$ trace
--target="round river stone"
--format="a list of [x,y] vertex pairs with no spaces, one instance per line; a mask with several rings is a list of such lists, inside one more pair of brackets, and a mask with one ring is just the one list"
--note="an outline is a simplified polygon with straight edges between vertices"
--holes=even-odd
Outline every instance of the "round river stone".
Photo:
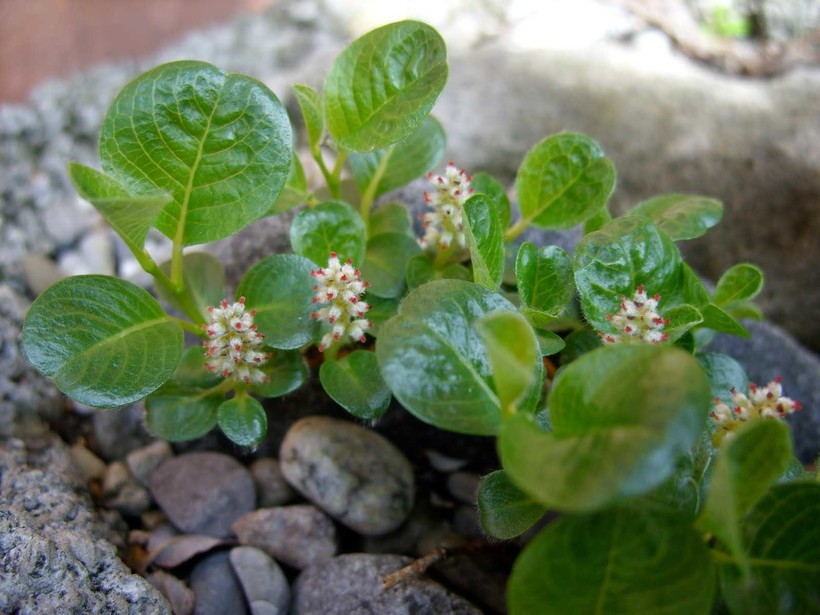
[[407,518],[414,501],[414,476],[410,462],[395,446],[378,434],[347,421],[318,416],[311,416],[298,421],[288,431],[281,445],[280,458],[281,469],[287,481],[306,497],[340,522],[363,535],[374,536],[385,534],[395,529]]

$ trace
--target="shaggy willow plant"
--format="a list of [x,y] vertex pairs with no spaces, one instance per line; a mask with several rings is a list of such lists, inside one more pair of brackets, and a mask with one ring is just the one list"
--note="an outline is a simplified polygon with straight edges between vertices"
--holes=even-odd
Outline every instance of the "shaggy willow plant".
[[[169,441],[198,438],[216,426],[241,446],[262,441],[268,419],[258,398],[282,396],[306,382],[305,352],[322,352],[319,380],[329,396],[359,419],[378,419],[394,397],[413,415],[444,430],[497,437],[502,469],[484,478],[478,494],[483,527],[494,538],[518,537],[549,511],[561,513],[529,542],[513,569],[508,598],[511,613],[709,613],[717,602],[733,613],[819,612],[820,602],[820,487],[795,460],[785,415],[799,408],[773,381],[762,394],[730,357],[697,351],[714,331],[748,336],[737,318],[760,315],[752,300],[763,284],[760,270],[744,263],[727,271],[711,295],[683,260],[675,243],[699,237],[720,220],[723,206],[710,198],[677,194],[653,197],[613,220],[607,207],[616,179],[614,166],[594,140],[579,134],[556,134],[536,144],[522,162],[514,185],[519,211],[514,213],[499,181],[449,165],[424,194],[423,235],[416,235],[406,205],[390,202],[374,206],[377,198],[438,167],[446,143],[442,126],[428,114],[444,88],[448,72],[444,42],[434,30],[418,22],[400,22],[377,29],[351,44],[334,62],[321,91],[295,85],[311,152],[327,186],[311,192],[293,146],[291,125],[280,101],[260,82],[192,60],[161,65],[136,78],[117,95],[104,121],[100,144],[101,172],[72,162],[68,170],[80,194],[99,210],[155,281],[156,296],[127,281],[92,274],[59,281],[36,300],[23,326],[23,343],[30,361],[72,399],[96,407],[118,407],[145,398],[147,427]],[[257,219],[302,206],[289,231],[293,253],[272,255],[251,267],[231,298],[226,296],[224,269],[214,257],[184,248],[226,238]],[[581,224],[585,233],[572,256],[558,246],[516,241],[525,229],[567,229]],[[157,263],[143,246],[152,227],[173,244],[171,262]],[[185,333],[202,342],[186,346]]]

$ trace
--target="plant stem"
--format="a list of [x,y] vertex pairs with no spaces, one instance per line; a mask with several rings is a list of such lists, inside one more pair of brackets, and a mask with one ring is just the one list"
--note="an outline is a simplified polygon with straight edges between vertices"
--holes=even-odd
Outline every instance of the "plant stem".
[[434,261],[434,268],[438,270],[442,269],[447,265],[455,250],[455,241],[448,246],[448,247],[444,249],[440,249]]
[[342,171],[345,163],[348,156],[348,152],[343,150],[338,152],[337,156],[331,176],[332,184],[329,184],[329,188],[333,197],[337,199],[341,197],[341,182],[340,180]]
[[512,226],[505,231],[503,238],[505,243],[510,243],[520,235],[528,226],[531,219],[522,217]]
[[325,361],[335,360],[338,355],[341,345],[340,343],[336,342],[332,344],[323,351],[323,357]]
[[333,190],[333,178],[331,173],[325,163],[320,147],[317,144],[315,147],[311,147],[311,153],[324,177],[330,193],[335,197]]
[[189,321],[184,320],[176,317],[170,316],[171,320],[176,322],[184,329],[189,332],[202,337],[207,337],[207,334],[199,327],[195,324]]
[[365,227],[368,224],[369,216],[375,197],[376,191],[385,173],[395,146],[390,146],[385,153],[375,171],[362,197],[360,204],[360,214],[365,223]]

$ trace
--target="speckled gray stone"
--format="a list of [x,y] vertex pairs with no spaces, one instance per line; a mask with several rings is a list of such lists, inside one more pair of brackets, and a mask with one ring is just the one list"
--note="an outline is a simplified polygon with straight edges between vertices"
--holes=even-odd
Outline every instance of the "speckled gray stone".
[[385,575],[396,571],[411,562],[411,558],[393,555],[345,554],[309,568],[302,572],[293,588],[292,615],[342,615],[359,614],[398,615],[480,615],[481,611],[465,599],[450,592],[437,583],[423,576],[413,576],[390,589],[384,589],[382,580]]
[[[276,562],[261,550],[250,546],[235,547],[230,552],[230,561],[234,571],[241,584],[247,601],[252,605],[258,602],[265,602],[273,608],[272,612],[283,615],[287,613],[290,602],[290,586],[283,572]],[[265,608],[258,604],[257,610]]]
[[336,532],[332,521],[321,511],[313,505],[295,505],[274,508],[260,509],[244,515],[234,523],[233,530],[241,544],[258,548],[279,561],[295,568],[301,569],[333,557],[337,551]]
[[166,460],[152,474],[150,486],[151,492],[160,507],[174,525],[184,532],[219,537],[231,536],[231,525],[242,515],[252,510],[255,505],[255,491],[252,478],[246,468],[233,458],[220,453],[210,452],[193,452]]
[[287,433],[280,448],[280,463],[285,478],[302,494],[340,522],[364,535],[379,535],[392,531],[407,518],[414,500],[414,476],[411,464],[396,447],[383,437],[351,422],[325,417],[316,416],[302,419],[296,422]]
[[285,479],[282,473],[279,461],[273,458],[266,457],[254,460],[249,468],[257,489],[257,503],[260,508],[268,508],[287,504],[299,496]]

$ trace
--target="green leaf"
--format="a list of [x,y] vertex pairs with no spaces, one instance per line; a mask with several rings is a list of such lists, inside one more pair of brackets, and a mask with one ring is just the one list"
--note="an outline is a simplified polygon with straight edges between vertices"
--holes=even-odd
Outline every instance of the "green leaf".
[[628,215],[638,215],[646,217],[651,220],[674,241],[693,239],[702,236],[711,228],[719,223],[723,215],[723,206],[720,201],[702,196],[685,194],[666,194],[651,198],[638,204],[629,211]]
[[206,390],[185,386],[175,381],[170,381],[146,398],[145,405],[146,412],[145,417],[146,426],[151,433],[163,439],[171,441],[184,441],[198,438],[209,432],[217,423],[217,411],[224,398],[224,394],[211,394]]
[[309,374],[308,369],[301,354],[297,351],[272,350],[271,357],[267,362],[260,366],[261,371],[268,377],[270,381],[253,385],[253,393],[261,397],[268,398],[283,396],[297,389],[306,381]]
[[96,170],[76,162],[70,162],[68,166],[68,174],[78,193],[82,198],[90,202],[112,227],[134,253],[142,252],[147,234],[158,214],[172,199],[169,194],[158,194],[154,196],[137,196],[130,194],[126,188],[116,180]]
[[257,311],[255,319],[258,329],[265,337],[265,344],[273,348],[286,349],[298,348],[310,342],[313,338],[317,323],[311,319],[313,291],[313,279],[311,275],[314,266],[312,262],[301,256],[285,254],[271,256],[259,262],[244,275],[237,290],[237,296],[245,296],[248,308]]
[[125,86],[115,98],[103,122],[100,140],[100,153],[103,170],[118,181],[133,195],[170,194],[172,199],[155,220],[155,225],[163,234],[186,245],[204,243],[228,237],[265,214],[277,198],[285,183],[292,157],[292,134],[286,111],[274,94],[262,83],[243,75],[225,73],[210,64],[193,61],[181,61],[161,65],[144,73]]
[[565,340],[551,331],[540,329],[535,329],[536,336],[538,341],[540,352],[542,356],[549,356],[562,351],[566,346]]
[[372,238],[385,233],[395,233],[402,234],[415,239],[415,236],[409,210],[404,204],[396,202],[389,202],[376,207],[370,214],[369,221],[368,236]]
[[244,393],[224,402],[219,406],[217,415],[219,427],[228,438],[240,446],[255,446],[263,441],[267,432],[267,415],[261,403]]
[[570,333],[564,340],[566,345],[564,350],[561,355],[561,365],[567,365],[585,354],[602,346],[601,338],[593,331],[589,329],[583,329]]
[[321,384],[330,397],[351,414],[360,420],[372,420],[380,418],[388,409],[391,399],[391,394],[381,375],[375,353],[363,350],[357,350],[337,360],[325,361],[321,366],[319,374]]
[[[183,255],[183,281],[200,313],[207,322],[207,306],[218,306],[221,301],[226,298],[225,283],[225,271],[220,261],[210,254],[202,252],[193,252]],[[170,305],[184,313],[184,309],[173,295],[160,285],[156,285],[155,289],[158,296]],[[168,276],[171,271],[171,261],[167,261],[160,265],[160,269]]]
[[205,368],[206,360],[203,347],[199,345],[186,348],[182,355],[172,378],[168,384],[172,382],[177,384],[182,387],[192,389],[207,389],[217,385],[224,380],[220,374],[208,372]]
[[480,516],[481,526],[485,533],[494,538],[504,540],[510,539],[522,534],[535,524],[547,511],[546,507],[534,500],[516,486],[505,471],[500,470],[483,477],[477,492],[477,500]]
[[290,231],[290,239],[294,252],[309,259],[320,267],[325,266],[332,252],[336,253],[342,262],[350,258],[356,266],[361,265],[365,252],[366,232],[364,223],[359,214],[344,201],[326,201],[313,208],[301,211],[293,221]]
[[682,302],[683,272],[681,257],[674,243],[651,222],[642,217],[629,216],[615,219],[599,231],[586,235],[577,246],[573,259],[575,280],[585,317],[596,330],[607,332],[615,332],[606,316],[618,312],[622,296],[632,297],[638,286],[643,284],[649,297],[659,293],[661,299],[658,311],[663,318],[667,309]]
[[438,280],[426,284],[410,292],[401,304],[398,315],[382,326],[376,349],[377,358],[384,378],[392,392],[402,405],[420,419],[446,430],[479,435],[497,434],[501,421],[500,402],[492,386],[492,376],[486,346],[472,324],[477,320],[492,311],[513,311],[515,307],[499,295],[473,283],[455,280]]
[[369,282],[368,295],[372,294],[384,298],[391,298],[400,297],[405,289],[407,265],[409,260],[421,251],[415,240],[403,234],[391,233],[383,233],[374,237],[368,242],[365,257],[361,267],[362,279]]
[[663,330],[669,337],[669,341],[674,342],[681,338],[685,334],[704,320],[698,309],[690,305],[685,304],[672,307],[664,311],[664,315],[670,322],[666,324]]
[[526,155],[516,176],[516,191],[523,220],[538,227],[556,230],[569,228],[585,221],[605,206],[614,188],[616,173],[613,165],[596,142],[583,135],[567,133],[549,137],[536,145]]
[[317,149],[323,138],[325,129],[321,95],[317,91],[308,85],[297,84],[292,86],[305,122],[305,126],[308,134],[309,145],[312,150]]
[[169,318],[159,304],[148,292],[129,282],[101,275],[71,276],[51,286],[36,299],[29,311],[22,328],[23,350],[34,367],[43,374],[52,378],[61,391],[76,401],[95,407],[112,407],[125,405],[141,399],[164,383],[173,374],[183,350],[183,332],[180,326]]
[[681,266],[683,281],[683,286],[682,291],[685,302],[700,308],[707,305],[711,302],[709,294],[703,283],[695,272],[684,261]]
[[277,199],[266,213],[266,215],[278,215],[290,210],[302,204],[307,200],[308,192],[307,182],[304,170],[298,155],[294,152],[292,158],[292,162],[284,188]]
[[424,253],[420,253],[410,258],[407,263],[406,278],[407,287],[412,290],[429,282],[435,280],[451,279],[468,281],[472,281],[472,274],[468,269],[457,263],[453,263],[446,266],[442,269],[436,269],[432,260]]
[[745,327],[726,312],[714,304],[709,304],[700,308],[703,319],[702,326],[721,332],[745,338],[752,337]]
[[500,285],[504,269],[504,249],[503,234],[495,204],[491,198],[483,194],[475,194],[466,201],[463,206],[464,216],[464,230],[470,250],[474,281],[492,290],[497,289]]
[[731,400],[731,392],[733,388],[739,391],[747,391],[749,383],[747,375],[740,364],[732,357],[719,353],[699,353],[694,356],[703,368],[710,382],[713,398],[720,398],[725,401]]
[[712,402],[708,381],[698,363],[689,355],[673,347],[649,345],[614,345],[601,348],[580,357],[561,370],[554,381],[549,403],[552,434],[542,433],[528,416],[519,414],[503,422],[499,441],[499,451],[503,466],[518,485],[543,504],[559,510],[579,511],[599,509],[619,500],[643,494],[662,483],[674,473],[678,458],[690,449],[704,429],[706,417]]
[[327,76],[323,90],[325,115],[329,132],[340,148],[357,152],[367,152],[386,147],[405,138],[415,131],[429,113],[444,88],[448,71],[444,41],[434,29],[423,23],[412,21],[402,21],[375,29],[350,44],[335,60]]
[[577,613],[662,613],[666,615],[708,615],[711,611],[715,585],[715,568],[707,547],[685,518],[663,512],[626,509],[616,509],[592,515],[562,517],[543,530],[524,550],[514,565],[508,588],[508,604],[510,615],[543,615]]
[[387,148],[364,154],[351,154],[347,159],[360,191],[364,193],[375,176],[379,175],[377,186],[374,193],[375,198],[407,184],[431,170],[441,161],[446,144],[446,136],[439,122],[431,116],[427,116],[417,130],[402,140]]
[[378,338],[380,334],[381,326],[391,318],[397,314],[400,300],[395,298],[389,299],[384,299],[374,295],[366,297],[371,308],[367,313],[368,319],[375,325],[367,333],[372,336]]
[[796,482],[773,486],[743,521],[743,545],[749,557],[751,576],[745,578],[740,569],[729,563],[720,566],[720,577],[723,596],[733,614],[768,615],[774,613],[788,613],[798,615],[808,615],[820,612],[820,525],[816,522],[820,515],[820,484],[807,482]]
[[713,300],[714,304],[722,308],[754,299],[762,290],[764,278],[763,273],[758,267],[745,263],[741,263],[732,267],[723,274],[717,284]]
[[473,175],[470,180],[470,185],[476,193],[483,193],[490,197],[495,203],[502,229],[506,229],[509,225],[511,220],[511,207],[509,198],[503,185],[493,177],[486,173],[480,172]]
[[515,266],[517,287],[523,305],[542,312],[547,319],[555,319],[563,313],[575,290],[570,257],[560,246],[549,246],[538,249],[532,242],[523,242],[519,248]]
[[515,312],[495,312],[486,315],[477,320],[475,325],[485,344],[495,387],[503,410],[513,412],[519,403],[539,380],[539,370],[535,367],[538,363],[541,354],[534,331],[522,316]]
[[585,220],[583,230],[584,235],[594,232],[601,229],[612,220],[612,216],[607,207],[604,207],[592,216]]
[[745,514],[764,494],[772,483],[787,469],[792,457],[791,437],[787,425],[776,420],[754,420],[738,429],[721,447],[711,479],[708,497],[699,522],[699,526],[719,538],[736,558],[741,568],[748,572],[749,564],[742,542],[740,523]]
[[750,302],[743,302],[727,307],[726,312],[736,320],[744,319],[763,320],[764,316],[762,310],[757,304]]

